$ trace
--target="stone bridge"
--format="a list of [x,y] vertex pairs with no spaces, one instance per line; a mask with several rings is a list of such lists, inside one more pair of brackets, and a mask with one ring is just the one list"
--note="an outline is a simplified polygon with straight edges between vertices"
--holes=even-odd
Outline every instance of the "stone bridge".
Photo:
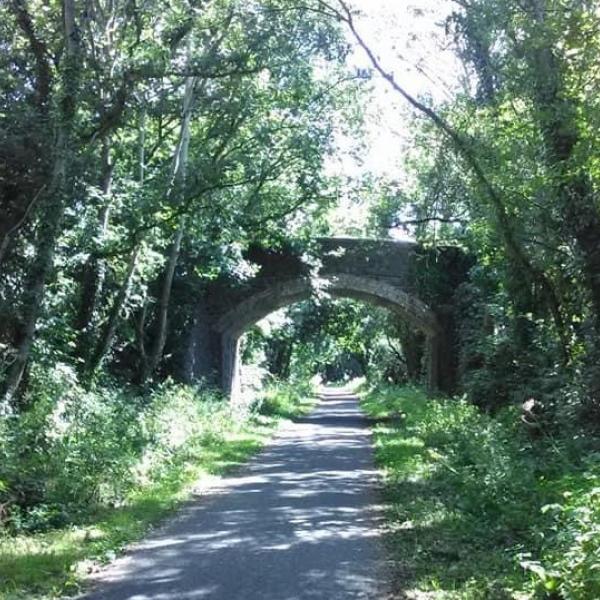
[[318,238],[308,251],[281,250],[277,251],[256,247],[249,250],[246,259],[257,268],[255,275],[243,281],[218,281],[210,284],[196,308],[185,351],[186,380],[208,378],[220,384],[223,390],[235,397],[239,389],[239,352],[240,338],[248,328],[275,310],[319,294],[351,298],[387,308],[425,334],[427,343],[428,383],[431,390],[451,391],[455,384],[456,365],[454,291],[463,280],[468,266],[464,254],[455,248],[426,249],[414,243],[387,240],[344,238]]

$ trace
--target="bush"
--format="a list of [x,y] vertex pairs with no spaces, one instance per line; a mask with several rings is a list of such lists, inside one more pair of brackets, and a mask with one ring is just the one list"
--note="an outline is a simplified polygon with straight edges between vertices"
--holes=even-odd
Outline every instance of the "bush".
[[[89,391],[81,389],[72,373],[59,366],[50,373],[36,372],[27,412],[15,417],[0,419],[0,598],[5,591],[12,598],[53,598],[66,593],[72,594],[92,563],[112,560],[129,543],[143,537],[151,526],[170,513],[189,497],[190,493],[243,462],[260,449],[273,432],[280,419],[274,405],[269,405],[276,414],[269,417],[232,405],[213,391],[166,382],[146,396],[105,387]],[[289,390],[280,395],[271,390],[280,408],[287,407],[292,396]],[[294,404],[296,414],[308,404]]]
[[311,399],[314,395],[314,391],[311,383],[305,381],[289,382],[284,382],[274,381],[259,395],[253,408],[261,414],[269,416],[274,416],[286,418],[294,418],[299,416],[305,412],[311,405]]
[[79,385],[73,372],[60,365],[50,372],[33,371],[29,393],[28,411],[0,419],[0,524],[10,531],[31,531],[56,527],[76,518],[78,514],[96,507],[120,505],[131,490],[157,478],[187,443],[204,435],[217,436],[235,417],[232,408],[214,393],[166,383],[148,397],[108,387],[86,390]]
[[513,406],[503,409],[493,416],[464,400],[427,399],[423,393],[413,388],[381,388],[367,394],[364,406],[373,416],[386,418],[375,430],[378,460],[386,472],[393,539],[404,581],[411,572],[417,584],[424,589],[447,590],[450,597],[470,599],[485,598],[533,597],[572,600],[600,599],[600,489],[598,485],[598,440],[583,429],[547,423],[533,436],[521,421],[520,410]]
[[430,451],[430,458],[439,465],[431,476],[433,480],[451,491],[460,503],[463,514],[468,514],[477,519],[494,523],[497,528],[508,527],[514,532],[524,531],[531,522],[528,509],[521,510],[521,499],[528,496],[536,486],[535,470],[529,457],[522,452],[522,439],[509,423],[516,422],[517,418],[512,411],[504,413],[504,419],[491,417],[464,400],[430,402],[426,418],[415,426],[415,431]]
[[542,507],[542,512],[550,516],[550,521],[545,529],[538,533],[545,539],[540,559],[534,560],[528,555],[524,556],[521,565],[532,574],[534,588],[540,595],[548,592],[566,600],[588,600],[592,598],[600,598],[600,497],[598,456],[586,459],[590,469],[575,477],[569,477],[563,484],[564,490],[560,502],[549,504]]

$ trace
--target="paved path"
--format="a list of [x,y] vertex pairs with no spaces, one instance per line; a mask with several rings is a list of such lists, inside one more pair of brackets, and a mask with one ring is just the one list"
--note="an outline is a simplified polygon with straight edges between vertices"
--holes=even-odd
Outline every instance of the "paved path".
[[377,529],[379,514],[377,509],[376,474],[373,466],[370,435],[355,397],[341,391],[324,393],[322,400],[311,415],[283,429],[269,446],[236,476],[227,479],[221,492],[191,503],[182,513],[102,573],[93,592],[85,596],[87,600],[381,600],[385,595],[381,589],[383,556]]

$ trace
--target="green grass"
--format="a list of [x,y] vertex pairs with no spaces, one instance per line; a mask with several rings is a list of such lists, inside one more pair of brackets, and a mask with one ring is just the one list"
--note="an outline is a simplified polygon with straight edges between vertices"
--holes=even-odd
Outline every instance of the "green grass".
[[[590,441],[569,435],[532,441],[520,426],[518,411],[508,410],[494,418],[461,400],[431,400],[420,390],[412,388],[388,388],[365,392],[362,407],[378,421],[374,428],[377,462],[384,472],[387,513],[387,539],[392,560],[394,585],[398,597],[477,600],[491,600],[535,598],[592,600],[600,597],[600,489],[595,496],[594,486],[599,482],[588,459],[577,462],[569,457],[578,450],[590,456]],[[582,507],[588,523],[582,525],[582,512],[572,506]]]
[[313,403],[308,388],[302,388],[303,396],[294,393],[285,386],[266,391],[268,414],[256,412],[246,419],[229,420],[224,426],[222,422],[218,425],[218,431],[195,437],[187,443],[161,467],[160,476],[154,481],[131,492],[121,506],[90,511],[64,528],[41,533],[0,536],[0,600],[27,600],[56,598],[79,591],[86,575],[99,564],[112,560],[129,544],[141,538],[154,526],[214,480],[247,460],[261,448],[273,433],[282,420],[299,416],[310,410]]

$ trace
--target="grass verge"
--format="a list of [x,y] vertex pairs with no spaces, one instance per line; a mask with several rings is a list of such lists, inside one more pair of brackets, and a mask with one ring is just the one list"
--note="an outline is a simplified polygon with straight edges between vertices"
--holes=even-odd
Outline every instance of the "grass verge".
[[274,386],[265,392],[263,406],[243,416],[236,415],[224,404],[211,411],[210,417],[204,420],[183,443],[158,458],[153,457],[153,475],[146,482],[132,487],[118,507],[101,506],[82,511],[65,526],[47,531],[10,535],[0,529],[0,600],[46,600],[76,593],[80,590],[86,575],[99,564],[111,561],[129,544],[142,538],[155,525],[174,511],[196,491],[247,460],[263,446],[283,420],[295,418],[309,411],[313,404],[309,387]]
[[377,461],[385,476],[389,550],[392,558],[394,585],[398,598],[493,600],[536,598],[586,600],[600,598],[600,490],[598,486],[598,442],[579,432],[549,430],[533,440],[521,424],[516,407],[493,417],[462,400],[429,400],[421,390],[410,388],[385,388],[364,392],[363,408],[378,421],[374,428]]

